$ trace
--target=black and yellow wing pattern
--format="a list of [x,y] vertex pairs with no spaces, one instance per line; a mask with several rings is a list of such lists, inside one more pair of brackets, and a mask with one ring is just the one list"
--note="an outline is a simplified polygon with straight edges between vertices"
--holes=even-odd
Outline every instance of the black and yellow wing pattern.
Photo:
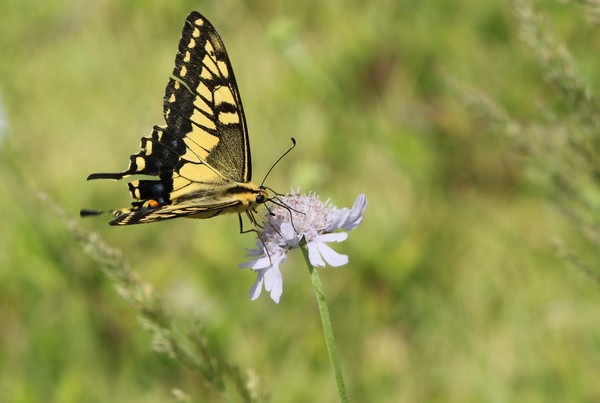
[[[132,175],[149,175],[157,178],[131,181],[128,185],[131,195],[135,200],[129,208],[110,210],[114,217],[110,225],[127,225],[147,223],[179,217],[206,218],[229,212],[251,212],[268,198],[265,188],[251,183],[251,161],[248,134],[242,104],[231,64],[221,39],[211,23],[198,12],[192,12],[185,21],[173,72],[166,88],[164,99],[165,126],[155,126],[151,134],[141,139],[141,151],[131,156],[128,170],[118,173],[96,173],[89,175],[88,180],[99,179],[119,180]],[[81,216],[100,214],[95,210],[81,210]]]

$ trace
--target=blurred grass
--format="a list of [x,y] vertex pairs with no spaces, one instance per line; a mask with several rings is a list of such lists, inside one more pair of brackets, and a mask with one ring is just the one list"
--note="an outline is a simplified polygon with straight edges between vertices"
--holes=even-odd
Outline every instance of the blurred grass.
[[[596,245],[580,234],[580,226],[554,208],[559,193],[549,185],[548,175],[515,150],[515,138],[497,135],[485,119],[476,119],[447,84],[447,76],[483,90],[521,122],[534,122],[542,109],[559,117],[567,109],[548,85],[530,50],[519,40],[519,30],[509,2],[448,1],[444,2],[353,1],[305,2],[151,2],[105,0],[98,2],[9,0],[4,2],[0,40],[0,96],[9,126],[0,138],[0,208],[4,213],[0,236],[0,402],[166,401],[177,388],[196,401],[221,401],[193,372],[150,350],[150,336],[138,327],[136,313],[117,296],[110,282],[84,253],[57,216],[34,196],[36,191],[46,192],[73,217],[81,207],[113,208],[129,204],[125,184],[84,182],[90,172],[125,168],[128,156],[137,150],[140,138],[162,119],[162,95],[172,65],[183,20],[192,8],[204,13],[219,30],[231,56],[247,115],[257,181],[295,136],[300,144],[269,179],[269,185],[283,192],[291,187],[317,191],[339,206],[349,206],[359,192],[370,198],[365,223],[336,249],[351,256],[348,267],[322,271],[351,401],[406,402],[595,401],[600,392],[599,284],[558,257],[551,243],[558,238],[594,267],[599,262]],[[80,224],[120,248],[140,277],[153,285],[168,309],[183,323],[199,316],[210,343],[235,364],[253,369],[274,402],[335,401],[335,390],[308,277],[299,255],[284,264],[283,302],[276,306],[266,297],[249,303],[246,293],[255,276],[236,268],[253,239],[239,234],[236,217],[202,221],[183,220],[130,228],[109,228],[101,218]],[[538,2],[578,62],[582,74],[594,89],[598,87],[597,30],[585,17],[585,8],[554,2]],[[585,189],[592,198],[596,186],[591,180]]]

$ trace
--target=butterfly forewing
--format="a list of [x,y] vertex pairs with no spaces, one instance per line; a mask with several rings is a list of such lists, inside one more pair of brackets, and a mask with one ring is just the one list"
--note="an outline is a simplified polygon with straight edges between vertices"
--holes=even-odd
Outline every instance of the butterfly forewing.
[[167,86],[164,101],[164,112],[167,125],[173,132],[182,136],[188,149],[183,158],[195,163],[199,160],[206,162],[222,175],[237,182],[245,182],[251,179],[251,163],[249,155],[249,144],[244,114],[232,67],[221,39],[211,24],[198,13],[194,12],[187,17],[183,30],[172,76]]
[[133,207],[113,210],[114,218],[111,225],[125,225],[150,222],[183,216],[206,218],[226,212],[241,212],[251,210],[267,199],[264,189],[251,183],[251,162],[248,135],[241,101],[230,62],[221,39],[209,21],[196,12],[192,12],[185,21],[172,75],[167,85],[164,98],[164,115],[167,126],[156,126],[148,137],[142,138],[140,152],[131,156],[128,169],[120,173],[99,173],[90,175],[87,179],[117,179],[136,174],[151,175],[159,178],[132,181],[128,185],[132,197],[137,200],[132,203]]

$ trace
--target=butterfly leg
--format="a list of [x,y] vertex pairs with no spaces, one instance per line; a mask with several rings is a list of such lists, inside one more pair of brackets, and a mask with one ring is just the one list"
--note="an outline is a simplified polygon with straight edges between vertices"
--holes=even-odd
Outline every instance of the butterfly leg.
[[253,228],[249,229],[244,229],[243,219],[241,213],[238,213],[239,224],[240,228],[240,234],[246,234],[244,233],[254,232],[258,233],[258,228],[260,227],[256,221],[255,217],[248,211],[246,211],[246,213],[249,218],[249,219],[253,226]]

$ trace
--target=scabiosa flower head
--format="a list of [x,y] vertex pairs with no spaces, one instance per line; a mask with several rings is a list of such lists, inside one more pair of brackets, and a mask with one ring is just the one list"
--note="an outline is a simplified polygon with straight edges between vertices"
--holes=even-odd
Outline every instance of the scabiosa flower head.
[[272,299],[278,303],[282,293],[282,278],[279,266],[285,261],[288,251],[299,247],[303,238],[307,246],[310,263],[316,267],[324,267],[328,264],[334,267],[342,266],[348,263],[348,257],[335,252],[327,243],[344,241],[348,235],[346,231],[354,229],[362,222],[364,213],[367,203],[366,197],[363,193],[357,197],[352,209],[345,208],[339,209],[332,205],[329,200],[322,202],[317,195],[310,193],[306,195],[295,192],[280,199],[281,204],[272,204],[267,220],[259,230],[255,249],[249,250],[248,256],[251,260],[239,266],[243,268],[250,268],[257,272],[257,280],[251,288],[249,294],[252,300],[258,299],[264,287],[269,293]]

